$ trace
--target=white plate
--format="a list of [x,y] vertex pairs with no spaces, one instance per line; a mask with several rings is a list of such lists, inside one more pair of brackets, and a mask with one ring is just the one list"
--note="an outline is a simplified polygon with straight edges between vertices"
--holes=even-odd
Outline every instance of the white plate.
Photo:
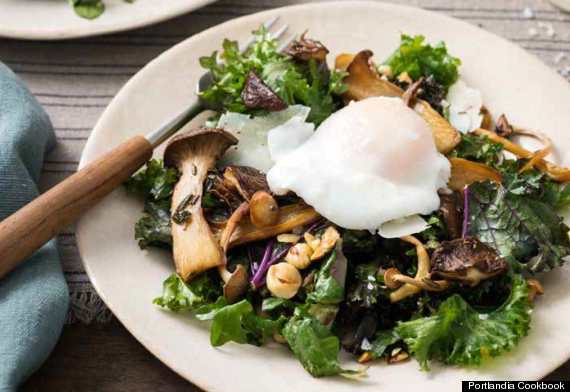
[[105,0],[106,10],[101,16],[93,20],[87,20],[76,15],[67,0],[0,0],[0,36],[22,39],[47,40],[55,40],[84,37],[132,29],[163,21],[196,9],[216,0],[136,0],[132,5],[122,0]]
[[[569,271],[562,268],[545,278],[546,294],[538,301],[530,334],[515,351],[476,370],[435,367],[431,373],[420,372],[415,361],[395,366],[376,363],[369,370],[367,378],[360,382],[348,381],[341,378],[315,379],[306,373],[295,358],[285,348],[261,348],[231,344],[216,349],[210,346],[207,326],[182,315],[172,314],[155,308],[150,301],[161,292],[161,282],[174,270],[168,253],[157,251],[141,252],[133,238],[133,225],[140,215],[142,205],[119,189],[86,215],[79,224],[77,232],[79,248],[88,274],[103,300],[136,338],[161,360],[181,375],[204,389],[212,392],[291,391],[408,391],[415,385],[426,391],[456,391],[464,379],[539,379],[564,362],[570,355],[570,336],[566,327],[570,320]],[[174,47],[149,64],[132,79],[114,99],[99,121],[88,142],[81,161],[81,167],[128,137],[151,130],[194,100],[193,85],[202,72],[198,65],[198,56],[211,53],[225,37],[245,38],[250,31],[272,15],[281,15],[282,21],[291,24],[291,31],[301,32],[308,28],[311,36],[322,40],[334,54],[367,48],[374,49],[378,61],[384,58],[398,45],[400,32],[425,34],[431,40],[445,40],[452,52],[463,60],[462,73],[469,84],[481,89],[487,105],[496,115],[505,112],[517,124],[542,130],[552,136],[569,164],[570,140],[565,133],[570,122],[570,89],[565,81],[535,58],[513,44],[466,23],[441,15],[414,8],[372,2],[350,3],[345,2],[307,5],[277,9],[233,20],[199,34]]]

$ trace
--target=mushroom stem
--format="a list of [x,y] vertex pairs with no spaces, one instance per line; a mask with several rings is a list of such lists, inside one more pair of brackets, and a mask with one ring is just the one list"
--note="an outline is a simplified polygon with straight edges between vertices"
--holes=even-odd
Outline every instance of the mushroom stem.
[[416,279],[406,275],[396,275],[392,278],[401,283],[410,284],[415,286],[421,289],[429,291],[443,291],[446,287],[448,283],[444,280],[438,281],[434,281],[428,278],[424,278],[421,280]]
[[[222,251],[209,227],[201,209],[202,183],[210,166],[210,162],[205,161],[201,162],[197,159],[191,159],[181,166],[182,175],[174,190],[172,201],[172,211],[178,211],[185,198],[193,194],[195,198],[194,204],[183,208],[188,215],[187,221],[183,224],[172,223],[173,253],[177,272],[181,275],[184,280],[188,280],[193,275],[219,265],[223,264],[224,260]],[[198,247],[196,241],[201,241]]]
[[209,269],[224,264],[223,252],[216,238],[212,232],[203,214],[201,203],[203,192],[203,184],[209,170],[214,167],[217,160],[231,145],[237,143],[237,138],[221,129],[211,128],[196,128],[176,135],[169,142],[164,153],[164,161],[167,166],[175,166],[181,172],[181,176],[174,189],[171,208],[173,212],[172,226],[173,250],[173,256],[177,271],[184,280],[189,280],[192,276]]
[[422,289],[434,291],[440,291],[445,290],[448,286],[448,281],[432,281],[429,276],[431,267],[430,259],[426,249],[421,242],[412,236],[401,237],[401,240],[408,242],[416,247],[418,262],[417,272],[414,278],[409,277],[405,275],[397,274],[391,275],[394,280],[405,284],[390,294],[390,301],[393,303],[398,302],[408,297],[419,293]]
[[225,254],[228,248],[232,234],[238,226],[239,223],[242,219],[249,211],[249,207],[250,207],[248,202],[243,202],[232,214],[228,220],[220,236],[220,244]]
[[243,202],[232,214],[228,220],[220,238],[220,245],[224,253],[224,265],[218,266],[218,271],[225,284],[223,288],[224,296],[228,301],[229,303],[233,303],[247,291],[248,283],[248,275],[246,269],[240,264],[237,265],[233,273],[229,272],[226,267],[226,259],[225,254],[227,250],[231,236],[241,220],[249,211],[249,202]]
[[[479,128],[473,131],[474,134],[487,137],[492,141],[503,145],[504,149],[512,153],[518,157],[532,160],[535,155],[536,154],[511,141],[487,130]],[[532,162],[532,165],[544,172],[555,181],[560,182],[566,182],[570,181],[570,169],[565,167],[559,166],[545,160],[545,159],[541,158]]]

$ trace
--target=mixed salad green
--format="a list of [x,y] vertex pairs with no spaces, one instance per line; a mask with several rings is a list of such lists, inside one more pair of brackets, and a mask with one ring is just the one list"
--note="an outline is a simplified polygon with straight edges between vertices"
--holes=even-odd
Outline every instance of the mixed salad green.
[[[73,9],[77,15],[83,18],[91,20],[96,18],[100,16],[105,10],[105,4],[103,0],[68,0]],[[134,2],[134,0],[122,0],[128,3]]]
[[[534,298],[544,292],[536,274],[558,268],[570,253],[569,231],[558,212],[570,204],[567,170],[543,160],[544,152],[532,153],[517,145],[511,137],[524,132],[508,123],[504,115],[494,123],[487,112],[480,129],[458,135],[458,140],[446,155],[452,163],[450,190],[440,192],[441,208],[425,218],[428,229],[402,239],[388,239],[366,231],[344,229],[315,214],[303,221],[307,208],[297,195],[271,196],[261,172],[221,164],[207,172],[199,207],[214,234],[223,242],[224,231],[234,224],[240,205],[248,202],[253,215],[256,194],[265,193],[282,211],[303,211],[295,215],[301,223],[293,227],[284,221],[256,225],[254,216],[237,219],[237,227],[244,239],[224,249],[224,270],[233,276],[238,269],[247,282],[237,296],[228,294],[226,278],[215,268],[186,276],[179,270],[164,281],[162,294],[153,303],[166,310],[191,313],[200,320],[210,320],[210,342],[215,347],[231,342],[261,346],[270,341],[286,344],[308,372],[315,377],[341,375],[352,377],[366,372],[362,366],[346,367],[338,361],[341,348],[353,354],[360,364],[382,358],[393,364],[414,357],[425,371],[433,361],[456,366],[477,366],[514,348],[529,331]],[[336,70],[326,66],[327,50],[320,42],[303,37],[281,52],[264,29],[255,32],[256,42],[242,54],[236,42],[224,40],[223,51],[200,59],[201,66],[212,74],[213,83],[201,96],[220,110],[210,125],[229,112],[249,114],[255,120],[296,104],[310,108],[307,121],[317,125],[346,104],[353,77],[351,66],[343,67],[339,57]],[[403,90],[405,99],[420,99],[428,103],[445,120],[448,90],[459,78],[460,60],[450,55],[444,43],[431,46],[423,37],[402,35],[400,47],[382,64],[370,64],[377,80]],[[144,198],[144,210],[134,229],[140,248],[173,248],[172,226],[193,224],[191,213],[174,222],[171,198],[182,173],[154,159],[126,184],[129,191]]]

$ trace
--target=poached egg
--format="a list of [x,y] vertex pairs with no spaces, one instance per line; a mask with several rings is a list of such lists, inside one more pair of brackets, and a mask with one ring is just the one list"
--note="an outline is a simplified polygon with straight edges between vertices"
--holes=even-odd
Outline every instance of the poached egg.
[[[299,138],[290,138],[295,147],[287,147],[288,138],[279,138],[279,150],[269,144],[269,153],[274,164],[267,173],[268,184],[273,192],[281,195],[292,190],[323,216],[339,226],[349,229],[365,229],[376,232],[386,223],[403,222],[408,218],[414,222],[415,232],[420,231],[421,225],[416,218],[418,214],[428,214],[439,208],[440,201],[437,190],[446,186],[450,173],[450,162],[437,151],[429,125],[414,111],[406,106],[400,98],[374,97],[352,103],[336,112],[323,122],[314,133],[299,145]],[[407,230],[396,230],[400,236]]]

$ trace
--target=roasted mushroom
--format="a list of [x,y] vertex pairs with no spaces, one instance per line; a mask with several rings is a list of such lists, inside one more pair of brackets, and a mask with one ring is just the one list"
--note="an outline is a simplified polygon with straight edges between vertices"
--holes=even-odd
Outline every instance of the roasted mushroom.
[[173,256],[177,272],[185,281],[205,270],[224,264],[224,258],[222,250],[204,217],[201,206],[201,201],[203,193],[203,184],[209,170],[213,168],[218,158],[232,145],[237,143],[237,139],[231,134],[222,129],[212,128],[196,128],[178,135],[171,139],[164,152],[164,161],[166,165],[177,167],[182,175],[175,187],[172,199],[172,210],[177,215],[172,225],[173,249]]
[[502,180],[501,174],[492,168],[482,163],[471,161],[461,158],[449,158],[451,165],[451,174],[448,183],[449,188],[456,191],[462,191],[464,187],[476,182],[486,181],[489,180],[500,184]]
[[[506,138],[510,137],[514,132],[514,130],[512,126],[509,122],[507,118],[503,113],[497,120],[495,131],[499,136]],[[484,126],[480,127],[482,128],[487,129],[490,129]]]
[[396,288],[398,289],[390,293],[389,298],[392,303],[398,302],[406,298],[417,294],[422,290],[441,291],[447,288],[448,285],[446,281],[434,281],[431,279],[430,272],[431,265],[429,255],[423,244],[413,236],[405,236],[400,239],[415,246],[418,260],[417,271],[414,278],[401,274],[397,269],[393,268],[387,270],[384,275],[384,280],[388,287]]
[[224,183],[229,189],[234,189],[242,196],[244,200],[249,201],[254,194],[259,191],[263,191],[270,192],[267,182],[265,174],[254,168],[245,166],[226,166],[223,173]]
[[238,264],[232,273],[228,270],[226,265],[227,261],[225,255],[228,249],[230,238],[241,220],[247,215],[249,208],[249,204],[245,201],[233,212],[220,236],[220,244],[224,253],[224,265],[218,266],[218,271],[224,283],[223,291],[225,299],[230,303],[236,302],[247,290],[248,284],[249,283],[247,271],[242,265]]
[[460,205],[461,201],[457,192],[441,191],[439,193],[441,203],[439,210],[443,218],[443,220],[447,229],[447,233],[450,239],[455,239],[460,237],[462,233],[462,225],[460,211]]
[[268,86],[263,81],[254,71],[250,71],[245,82],[245,85],[242,91],[241,96],[242,100],[247,108],[252,109],[261,109],[269,111],[280,111],[286,108],[287,104]]
[[[347,68],[348,75],[344,80],[348,90],[343,94],[343,99],[347,103],[353,100],[357,101],[367,98],[376,96],[397,97],[403,97],[404,91],[399,87],[387,80],[380,77],[376,70],[372,69],[370,62],[373,54],[370,50],[365,50],[358,53]],[[435,110],[426,101],[418,100],[413,109],[420,114],[431,128],[436,146],[439,152],[444,154],[449,152],[460,142],[461,138],[459,132],[452,127],[446,119]]]
[[[273,225],[265,227],[258,227],[253,224],[247,215],[238,225],[232,235],[229,244],[229,248],[238,245],[274,237],[280,234],[286,233],[290,233],[293,229],[307,225],[312,223],[319,219],[320,215],[311,207],[301,203],[297,204],[293,204],[280,207],[280,212],[278,221]],[[217,236],[221,236],[221,231],[218,231]]]
[[252,197],[250,203],[250,219],[253,224],[258,227],[269,227],[275,225],[279,219],[280,209],[276,201],[270,193],[263,191],[257,191]]
[[491,278],[507,271],[508,267],[506,261],[498,255],[497,251],[473,237],[468,237],[442,242],[439,248],[434,251],[431,262],[432,266],[431,270],[432,276],[452,280],[464,282],[471,286],[476,286],[482,280]]
[[329,53],[328,49],[320,42],[306,37],[306,33],[305,31],[298,40],[293,41],[285,48],[283,52],[298,61],[307,62],[312,59],[313,59],[320,63],[325,62],[327,54]]

